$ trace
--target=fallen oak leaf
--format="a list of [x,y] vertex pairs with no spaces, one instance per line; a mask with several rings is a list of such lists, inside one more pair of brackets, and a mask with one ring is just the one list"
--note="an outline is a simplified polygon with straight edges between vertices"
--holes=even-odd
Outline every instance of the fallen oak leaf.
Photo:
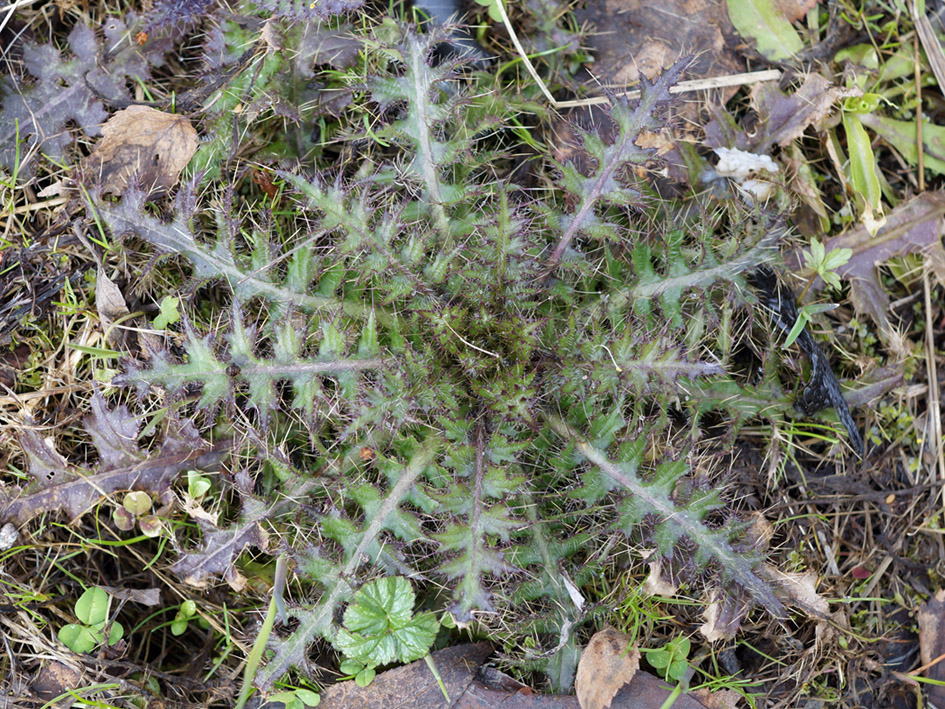
[[181,171],[186,167],[198,147],[198,134],[186,117],[165,113],[149,107],[133,105],[116,113],[102,127],[103,137],[82,164],[87,176],[100,178],[103,194],[121,195],[134,178],[148,194],[168,192],[177,182]]

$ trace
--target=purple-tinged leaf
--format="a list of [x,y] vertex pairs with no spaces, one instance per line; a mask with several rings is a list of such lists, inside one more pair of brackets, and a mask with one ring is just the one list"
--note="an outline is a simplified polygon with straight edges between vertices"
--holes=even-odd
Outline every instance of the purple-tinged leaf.
[[363,5],[365,0],[251,0],[251,4],[258,9],[278,18],[297,22],[308,20],[324,19],[353,10],[357,9]]
[[268,536],[261,524],[285,505],[284,499],[270,507],[255,497],[243,496],[242,513],[239,520],[229,529],[217,529],[204,522],[200,523],[202,534],[202,545],[199,551],[186,553],[169,568],[186,583],[197,588],[205,588],[212,576],[222,576],[233,589],[242,591],[247,581],[238,573],[233,563],[236,556],[250,545],[264,551],[268,550]]
[[589,443],[565,422],[557,417],[549,417],[548,421],[552,430],[575,447],[580,455],[631,494],[620,503],[617,528],[626,531],[636,528],[648,515],[658,519],[655,537],[668,548],[684,537],[695,546],[696,551],[689,554],[693,562],[703,567],[711,560],[717,564],[723,581],[744,591],[776,617],[784,617],[784,607],[769,584],[756,571],[757,562],[736,550],[729,541],[729,531],[710,527],[697,515],[678,505],[673,498],[674,483],[685,471],[685,463],[681,461],[663,463],[651,481],[646,481],[639,477],[634,469],[611,461],[604,452]]
[[[874,236],[862,225],[825,241],[827,256],[836,249],[851,248],[854,255],[835,271],[842,279],[850,281],[851,298],[857,311],[868,314],[880,327],[887,342],[896,343],[898,339],[888,317],[889,299],[875,269],[891,257],[915,253],[929,256],[934,274],[945,284],[945,251],[940,240],[945,222],[945,190],[926,192],[899,206],[887,215],[886,223]],[[788,269],[797,271],[801,269],[802,255],[799,250],[785,258]],[[817,277],[810,290],[823,288],[823,281]]]
[[143,31],[149,32],[168,27],[190,27],[196,24],[217,4],[217,0],[156,0],[146,14],[146,23]]
[[[0,86],[0,164],[11,167],[16,160],[18,138],[27,144],[20,146],[20,174],[30,174],[33,165],[22,160],[32,147],[39,145],[41,152],[55,162],[64,161],[66,149],[74,139],[67,125],[72,120],[90,137],[101,135],[100,126],[108,116],[102,98],[111,103],[129,101],[131,97],[127,85],[128,79],[144,81],[150,78],[150,67],[162,65],[164,55],[174,44],[168,36],[149,38],[143,47],[133,41],[133,32],[118,18],[109,18],[103,26],[108,45],[107,52],[102,49],[92,29],[81,23],[74,27],[68,38],[68,44],[74,56],[66,60],[53,46],[24,43],[23,66],[37,80],[31,85],[23,85],[10,76]],[[134,21],[135,15],[129,12],[128,19]]]
[[45,440],[34,430],[24,427],[19,436],[20,444],[26,455],[30,474],[35,480],[24,489],[10,492],[0,497],[0,520],[22,524],[43,513],[65,511],[74,521],[98,502],[102,496],[120,490],[141,490],[157,495],[169,487],[174,478],[184,470],[212,465],[219,461],[229,446],[229,441],[223,441],[212,446],[203,441],[189,422],[169,426],[157,449],[151,452],[141,450],[126,439],[132,426],[120,419],[128,413],[123,406],[109,412],[101,401],[92,405],[97,409],[83,423],[96,445],[101,444],[100,465],[92,469],[74,468]]
[[92,411],[82,424],[91,437],[100,457],[100,467],[104,471],[128,466],[140,461],[140,450],[137,443],[138,424],[125,405],[120,405],[111,410],[108,409],[104,398],[97,392],[93,397],[91,407]]

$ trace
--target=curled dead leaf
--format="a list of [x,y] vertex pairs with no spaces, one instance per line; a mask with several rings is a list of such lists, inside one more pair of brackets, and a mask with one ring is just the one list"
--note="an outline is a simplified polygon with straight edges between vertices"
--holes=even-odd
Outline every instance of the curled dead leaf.
[[655,561],[648,563],[650,572],[643,585],[643,591],[647,594],[652,596],[673,597],[678,590],[678,586],[670,581],[664,573],[661,557],[657,557]]
[[[126,302],[119,288],[105,273],[103,269],[99,268],[96,279],[95,298],[96,307],[103,330],[109,331],[111,324],[129,313]],[[109,335],[109,342],[114,346],[121,346],[120,338],[112,330]]]
[[131,106],[116,113],[102,127],[103,136],[83,164],[85,172],[90,178],[101,181],[103,194],[121,195],[134,178],[147,193],[163,193],[169,191],[177,182],[180,174],[197,150],[198,142],[197,132],[186,117],[166,113],[144,106]]

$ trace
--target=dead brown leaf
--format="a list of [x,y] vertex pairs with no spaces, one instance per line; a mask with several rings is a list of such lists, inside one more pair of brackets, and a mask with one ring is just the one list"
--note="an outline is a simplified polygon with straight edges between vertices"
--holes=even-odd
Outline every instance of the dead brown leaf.
[[[945,655],[945,590],[939,590],[934,597],[923,603],[920,607],[918,614],[918,625],[920,649],[920,660],[923,666],[931,665],[922,673],[925,678],[936,681],[945,681],[945,662],[932,663]],[[928,685],[926,699],[930,705],[939,706],[945,706],[945,686],[935,685]]]
[[[655,3],[644,0],[599,0],[575,9],[574,14],[580,24],[590,26],[592,30],[586,41],[596,60],[590,68],[595,80],[607,86],[617,88],[637,83],[641,77],[653,79],[685,56],[692,56],[682,78],[689,80],[720,77],[745,71],[745,63],[735,49],[741,41],[732,27],[724,2],[705,0],[671,0]],[[683,182],[687,180],[687,165],[675,143],[681,139],[692,140],[696,127],[704,123],[701,116],[704,98],[713,103],[724,104],[738,91],[738,87],[726,87],[692,96],[673,107],[672,130],[659,138],[658,151],[663,158],[670,177]],[[576,133],[568,122],[560,121],[553,127],[556,135],[556,157],[562,161],[572,154],[580,171],[587,159],[580,147]],[[585,107],[568,113],[569,122],[598,133],[606,142],[611,140],[615,130],[603,113],[593,107]],[[644,141],[657,139],[643,136]]]
[[703,614],[705,621],[699,629],[700,634],[710,643],[733,638],[750,609],[748,600],[714,590]]
[[28,362],[32,352],[30,346],[24,343],[20,343],[15,348],[0,355],[0,384],[7,387],[12,388],[15,384],[18,372]]
[[672,582],[664,571],[662,557],[656,554],[656,560],[648,563],[650,571],[643,585],[643,590],[647,595],[671,598],[676,595],[678,589],[678,585]]
[[121,346],[123,338],[109,327],[117,320],[129,314],[126,302],[119,288],[105,273],[103,269],[99,267],[96,278],[95,301],[102,328],[109,333],[108,338],[109,343],[117,347]]
[[[422,659],[410,664],[381,673],[366,687],[360,687],[352,680],[328,686],[321,694],[321,702],[319,706],[323,709],[375,709],[379,707],[411,709],[439,709],[447,703],[430,669]],[[488,643],[477,643],[446,648],[433,653],[432,657],[449,695],[454,702],[461,697],[474,680],[478,669],[493,650]]]
[[786,146],[802,135],[808,126],[819,124],[831,111],[842,92],[821,75],[813,73],[806,77],[803,84],[792,94],[788,95],[781,91],[776,82],[762,82],[753,88],[751,98],[757,112],[761,130],[750,139],[748,147],[754,152],[766,153],[775,145]]
[[[744,71],[744,63],[734,50],[739,42],[728,18],[724,3],[705,0],[667,0],[658,4],[641,0],[605,0],[601,2],[590,2],[574,11],[578,22],[590,24],[597,31],[587,39],[594,56],[593,73],[604,83],[621,86],[637,82],[641,76],[652,79],[673,65],[683,56],[692,54],[695,58],[685,73],[688,79],[723,76]],[[736,92],[738,88],[730,88],[723,91],[724,101]]]
[[160,597],[161,589],[157,587],[142,589],[130,589],[107,586],[101,587],[111,595],[111,596],[120,600],[129,600],[147,606],[155,606],[161,603]]
[[177,182],[180,174],[197,150],[198,142],[197,132],[186,117],[165,113],[149,107],[135,105],[119,111],[102,126],[102,137],[84,163],[84,168],[91,178],[102,180],[102,193],[120,195],[135,178],[143,190],[149,193],[167,193]]
[[[66,693],[79,687],[82,679],[82,673],[78,669],[62,663],[54,661],[47,665],[43,666],[33,681],[31,688],[39,699],[49,702]],[[57,703],[50,706],[65,706],[72,702]]]
[[[890,301],[875,269],[891,257],[921,252],[929,258],[937,278],[945,284],[945,251],[942,246],[941,235],[945,226],[945,191],[930,191],[919,195],[888,213],[885,226],[873,235],[862,225],[830,239],[825,244],[827,253],[840,248],[850,248],[854,253],[848,262],[837,269],[838,275],[850,282],[852,300],[856,311],[869,315],[880,327],[886,343],[894,346],[898,339],[887,313]],[[786,265],[791,270],[801,270],[803,255],[799,251],[786,257]],[[824,284],[818,279],[811,285],[814,290],[821,288]]]
[[630,637],[612,628],[605,628],[594,635],[582,653],[575,680],[575,689],[581,709],[604,709],[611,706],[611,702],[622,687],[630,683],[639,668],[640,654],[638,650],[630,647]]
[[99,464],[91,470],[72,466],[56,450],[53,443],[28,426],[21,427],[18,440],[27,460],[29,472],[34,481],[23,489],[9,489],[0,494],[0,521],[14,521],[22,525],[38,515],[63,510],[74,521],[105,495],[120,490],[140,489],[156,494],[164,490],[181,471],[213,464],[220,460],[229,443],[225,442],[209,447],[200,437],[191,422],[170,422],[160,443],[151,451],[142,450],[137,444],[138,422],[123,404],[108,410],[103,398],[97,394],[92,399],[92,413],[82,422],[98,452]]

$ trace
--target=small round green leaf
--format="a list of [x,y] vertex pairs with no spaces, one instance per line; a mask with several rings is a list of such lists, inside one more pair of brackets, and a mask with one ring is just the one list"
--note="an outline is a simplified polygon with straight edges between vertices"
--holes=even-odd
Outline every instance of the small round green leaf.
[[296,697],[307,706],[312,707],[318,706],[320,702],[320,695],[317,693],[307,689],[302,688],[295,690]]
[[161,520],[154,515],[148,515],[140,519],[139,526],[142,533],[146,536],[153,538],[159,536],[162,530],[162,525]]
[[191,600],[186,600],[181,605],[178,616],[182,618],[189,618],[195,615],[197,608],[195,601]]
[[346,658],[340,664],[340,670],[343,675],[349,675],[353,676],[358,674],[364,667],[364,663],[354,659]]
[[667,675],[678,682],[686,672],[688,665],[685,659],[678,658],[672,662],[667,670]]
[[363,688],[368,686],[372,682],[376,675],[376,672],[374,668],[365,668],[355,676],[355,681],[358,686]]
[[92,651],[96,647],[97,643],[94,635],[90,628],[86,626],[78,624],[68,624],[60,629],[58,633],[59,640],[67,647],[74,652],[79,653],[87,653]]
[[152,499],[146,492],[140,491],[133,491],[124,496],[123,507],[130,513],[139,517],[148,513],[152,507]]
[[76,617],[83,623],[87,625],[94,625],[102,623],[107,619],[110,597],[102,588],[94,587],[86,590],[78,600],[75,605],[75,609]]
[[178,307],[180,302],[179,298],[171,296],[165,296],[159,305],[160,309],[159,315],[153,320],[154,329],[163,330],[170,324],[178,322],[180,318]]
[[295,696],[294,692],[290,691],[281,691],[268,696],[267,699],[268,702],[280,702],[286,704],[293,700]]
[[112,623],[109,633],[108,645],[110,646],[114,645],[120,641],[124,635],[124,629],[121,623],[116,621]]
[[172,635],[179,636],[186,632],[188,625],[188,619],[175,619],[171,624],[170,628]]
[[205,476],[201,475],[196,471],[188,471],[188,493],[191,498],[195,500],[199,500],[211,489],[211,481]]
[[115,526],[122,531],[130,531],[134,528],[135,522],[135,516],[123,506],[115,509],[112,515]]
[[651,666],[657,669],[661,669],[667,667],[670,661],[670,653],[664,650],[657,650],[653,651],[647,651],[647,660]]

